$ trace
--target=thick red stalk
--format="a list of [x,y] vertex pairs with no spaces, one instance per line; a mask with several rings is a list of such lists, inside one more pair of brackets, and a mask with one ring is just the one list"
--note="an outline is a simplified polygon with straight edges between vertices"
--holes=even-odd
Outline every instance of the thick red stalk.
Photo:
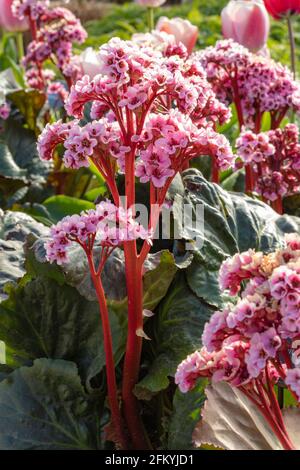
[[[128,305],[128,324],[126,350],[125,354],[123,375],[122,392],[124,414],[134,449],[139,450],[148,449],[149,447],[140,415],[138,401],[133,392],[134,386],[138,382],[142,347],[142,337],[136,333],[143,330],[143,290],[142,269],[138,261],[138,257],[136,241],[131,241],[124,244],[126,278]],[[132,147],[132,151],[126,160],[125,175],[125,188],[126,204],[127,208],[131,208],[134,215],[135,197],[135,147]],[[127,109],[127,119],[128,131],[127,129],[128,144],[132,146],[131,141],[131,137],[134,133],[132,112]]]
[[[265,419],[282,445],[285,450],[295,450],[293,445],[290,441],[288,436],[284,432],[277,421],[272,412],[269,405],[266,400],[265,394],[265,390],[256,380],[256,384],[258,389],[258,397],[254,398],[250,392],[244,387],[241,388],[244,394],[253,402]],[[258,405],[257,399],[259,397],[261,403]]]
[[219,184],[220,179],[219,176],[219,170],[216,159],[214,156],[212,159],[212,182],[218,184]]
[[101,275],[96,273],[92,256],[93,255],[87,254],[92,278],[95,288],[100,309],[100,314],[102,323],[104,347],[106,362],[106,371],[107,381],[108,397],[111,413],[111,418],[115,435],[115,441],[120,449],[128,449],[127,440],[123,427],[123,423],[119,406],[115,373],[115,365],[113,353],[112,336],[110,327],[108,310],[104,291],[101,280]]
[[32,40],[34,40],[34,42],[37,38],[37,25],[36,20],[34,20],[31,16],[31,14],[28,15],[29,21],[30,29]]
[[[236,108],[239,125],[240,131],[241,131],[245,123],[244,122],[243,112],[239,92],[237,81],[237,75],[231,79],[234,95],[234,101]],[[251,167],[249,164],[245,166],[246,179],[245,184],[245,192],[248,193],[252,193],[254,188],[253,172]]]
[[278,214],[282,215],[283,213],[283,203],[282,198],[281,196],[277,196],[279,197],[274,201],[272,203],[272,207]]
[[133,445],[136,450],[141,450],[149,448],[142,423],[139,410],[138,401],[133,392],[134,386],[138,382],[142,347],[142,336],[139,336],[143,330],[143,295],[142,272],[136,253],[135,242],[127,242],[124,245],[128,303],[128,331],[123,373],[123,380],[122,393],[124,414]]

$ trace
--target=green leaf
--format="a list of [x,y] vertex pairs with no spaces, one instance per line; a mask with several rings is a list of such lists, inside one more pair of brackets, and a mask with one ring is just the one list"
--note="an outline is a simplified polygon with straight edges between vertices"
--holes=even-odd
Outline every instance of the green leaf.
[[93,209],[96,206],[92,203],[78,198],[67,196],[61,195],[56,196],[52,196],[45,200],[43,204],[46,208],[53,222],[56,223],[64,217],[68,215],[77,214],[85,210]]
[[148,335],[154,334],[152,341],[152,347],[155,352],[155,357],[148,373],[135,387],[135,392],[138,397],[149,398],[154,394],[168,387],[169,383],[169,376],[174,376],[178,365],[186,356],[201,346],[201,334],[205,323],[210,317],[213,311],[211,307],[204,303],[193,294],[186,283],[183,272],[177,274],[177,276],[165,299],[161,303],[157,313],[153,318],[152,332]]
[[100,447],[97,439],[100,433],[98,422],[99,404],[98,400],[90,398],[85,392],[80,380],[75,363],[58,360],[41,359],[35,361],[33,367],[23,367],[15,371],[0,383],[0,419],[1,423],[0,436],[0,450],[79,450],[96,449]]
[[143,301],[144,309],[153,310],[165,296],[172,281],[178,269],[173,256],[169,251],[165,250],[149,257],[148,263],[153,263],[154,258],[159,259],[157,266],[153,269],[146,272],[143,279],[144,292]]
[[96,188],[90,190],[84,194],[84,199],[93,203],[101,196],[103,196],[106,194],[107,190],[107,188],[103,185],[102,187]]
[[20,90],[9,94],[8,97],[14,104],[19,110],[24,117],[29,129],[33,131],[38,132],[37,123],[37,118],[41,110],[45,103],[46,99],[46,95],[38,90]]
[[[23,127],[21,123],[12,119],[8,119],[5,123],[5,141],[8,149],[13,158],[16,165],[21,169],[25,171],[26,180],[31,182],[44,183],[50,169],[50,163],[40,160],[37,150],[36,141],[36,137],[33,131],[30,130]],[[0,170],[0,175],[1,174],[1,167]]]
[[207,379],[200,379],[193,390],[186,394],[181,393],[178,388],[176,391],[173,402],[173,411],[170,418],[168,433],[168,444],[167,446],[168,450],[191,450],[194,448],[192,440],[192,435],[196,425],[200,418],[201,410],[205,401],[205,388],[208,382]]
[[[65,284],[61,285],[51,279],[39,277],[31,281],[24,282],[16,288],[11,288],[9,292],[9,298],[0,304],[0,340],[4,341],[6,346],[6,361],[7,365],[14,368],[23,365],[31,364],[34,359],[44,357],[56,359],[64,359],[76,362],[82,376],[88,383],[91,378],[100,372],[105,364],[105,360],[102,329],[99,312],[99,306],[97,302],[89,302],[78,293],[76,289]],[[114,348],[119,361],[124,350],[126,317],[116,303],[111,306],[110,317]]]
[[47,231],[44,226],[40,224],[30,217],[25,214],[17,212],[0,212],[0,263],[1,267],[0,274],[0,297],[6,297],[4,290],[4,286],[9,282],[15,282],[25,274],[23,245],[29,232],[38,236],[45,235]]

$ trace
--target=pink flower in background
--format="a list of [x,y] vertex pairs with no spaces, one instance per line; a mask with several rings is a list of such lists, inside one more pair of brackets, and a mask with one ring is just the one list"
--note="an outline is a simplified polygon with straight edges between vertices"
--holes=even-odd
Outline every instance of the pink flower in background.
[[12,10],[12,5],[14,0],[0,0],[0,26],[4,29],[11,32],[24,31],[28,29],[28,20],[24,18],[20,19],[15,16]]
[[156,26],[156,30],[160,31],[165,32],[174,36],[177,44],[182,43],[186,47],[189,54],[191,53],[196,43],[198,35],[198,28],[194,25],[191,24],[188,20],[177,17],[170,19],[166,17],[160,17]]
[[142,6],[149,7],[149,8],[153,8],[158,7],[162,5],[167,1],[165,0],[135,0],[136,3]]
[[254,52],[258,51],[264,47],[268,38],[270,26],[269,17],[263,2],[262,0],[230,0],[227,6],[221,11],[223,36],[228,39],[230,38]]

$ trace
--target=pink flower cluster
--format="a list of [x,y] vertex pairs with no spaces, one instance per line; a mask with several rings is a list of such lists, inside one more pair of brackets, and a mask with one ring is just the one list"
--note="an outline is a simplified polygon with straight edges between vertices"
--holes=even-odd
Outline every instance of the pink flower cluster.
[[48,2],[44,2],[29,0],[22,2],[15,0],[13,7],[15,13],[21,20],[25,15],[29,17],[33,36],[33,40],[28,45],[26,54],[23,61],[26,67],[32,67],[36,69],[39,75],[37,81],[31,80],[31,84],[41,89],[42,88],[43,80],[41,68],[43,63],[47,60],[51,60],[61,71],[65,77],[69,79],[75,77],[79,69],[73,62],[72,45],[74,42],[81,43],[86,39],[87,35],[79,20],[67,8],[58,7],[51,9],[48,8]]
[[8,119],[8,118],[10,114],[11,109],[9,103],[5,102],[1,104],[0,105],[0,119],[4,120]]
[[136,112],[140,111],[144,104],[153,111],[158,108],[170,109],[172,104],[176,105],[180,111],[189,115],[202,126],[207,126],[209,122],[226,122],[230,116],[230,111],[216,99],[215,95],[207,81],[204,70],[194,61],[186,60],[178,56],[165,57],[161,52],[155,50],[151,47],[140,45],[132,41],[122,41],[118,38],[114,38],[101,47],[98,55],[99,63],[99,73],[92,81],[86,76],[76,83],[72,90],[67,106],[68,113],[77,117],[82,117],[84,104],[89,101],[99,101],[106,105],[112,100],[121,107],[128,107]]
[[100,246],[110,248],[122,245],[124,242],[140,238],[151,243],[151,233],[134,220],[130,209],[126,210],[116,206],[108,200],[97,205],[95,210],[91,209],[78,215],[67,216],[51,228],[51,240],[46,242],[46,251],[48,261],[60,264],[66,263],[68,259],[67,254],[69,248],[75,243],[80,244],[87,254],[92,254],[94,247]]
[[258,134],[248,131],[242,132],[236,143],[238,155],[245,164],[250,164],[254,172],[256,178],[255,191],[267,200],[276,201],[279,197],[291,195],[300,191],[300,157],[299,128],[294,124],[288,124],[282,129],[280,128]]
[[26,70],[25,74],[26,80],[27,85],[31,88],[37,89],[40,90],[44,90],[45,86],[46,85],[50,84],[54,79],[55,78],[55,74],[52,70],[48,69],[39,69],[35,67],[30,67],[30,68]]
[[47,126],[39,138],[39,151],[42,159],[49,159],[58,143],[63,143],[65,148],[64,161],[65,165],[74,168],[88,165],[91,158],[105,175],[116,161],[121,172],[125,170],[126,155],[133,154],[136,162],[136,174],[142,182],[151,181],[154,187],[161,188],[192,158],[200,155],[211,155],[216,161],[218,168],[225,169],[233,166],[233,155],[228,141],[224,136],[216,133],[213,128],[216,122],[224,123],[229,118],[229,113],[225,106],[218,101],[206,79],[203,68],[189,60],[185,60],[177,56],[166,57],[160,52],[147,47],[138,46],[134,42],[124,41],[115,38],[99,49],[99,73],[92,80],[86,75],[73,86],[66,104],[67,112],[79,119],[83,116],[84,107],[87,102],[92,101],[91,117],[96,120],[80,128],[78,120],[68,124],[58,123]]
[[249,50],[229,39],[218,41],[215,46],[209,47],[203,51],[194,54],[203,66],[218,98],[228,105],[234,102],[238,109],[240,125],[245,125],[259,132],[260,123],[264,112],[271,112],[272,128],[278,127],[289,108],[300,112],[300,84],[293,80],[292,74],[287,68],[267,57],[252,54]]
[[214,382],[226,380],[233,386],[241,387],[250,393],[256,383],[276,382],[280,378],[295,393],[300,401],[300,369],[297,364],[293,364],[292,357],[299,347],[297,340],[300,339],[300,235],[290,233],[286,238],[286,247],[266,255],[251,250],[234,256],[223,262],[220,271],[220,286],[222,290],[229,290],[230,296],[237,296],[237,303],[227,305],[223,310],[215,312],[205,327],[202,337],[204,348],[192,354],[178,366],[175,380],[184,393],[192,388],[199,377],[211,377]]

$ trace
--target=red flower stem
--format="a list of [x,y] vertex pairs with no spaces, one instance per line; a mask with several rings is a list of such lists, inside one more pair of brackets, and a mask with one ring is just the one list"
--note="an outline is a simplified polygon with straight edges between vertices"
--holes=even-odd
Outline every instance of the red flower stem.
[[[241,102],[237,81],[237,76],[235,73],[235,76],[231,78],[231,81],[233,89],[234,97],[234,101],[236,108],[239,125],[240,130],[241,132],[243,125],[244,127],[244,120]],[[248,163],[248,165],[245,165],[245,172],[246,176],[245,187],[245,192],[251,194],[253,191],[254,187],[254,183],[253,172],[251,167]]]
[[[137,450],[143,450],[149,448],[139,410],[138,401],[133,392],[135,384],[138,382],[142,347],[142,337],[137,335],[138,330],[143,331],[143,288],[142,269],[138,260],[136,241],[124,242],[125,266],[128,303],[128,322],[127,339],[124,363],[123,374],[122,393],[124,414],[132,442],[133,448]],[[125,166],[125,186],[126,204],[127,208],[131,208],[134,216],[135,194],[135,147],[133,146],[130,155],[127,156]],[[130,141],[132,135],[134,134],[132,112],[127,110],[128,140],[125,145],[132,145]]]
[[37,38],[37,25],[36,20],[31,17],[31,14],[28,15],[29,21],[29,23],[31,35],[33,41],[35,41]]
[[[284,426],[282,429],[281,425],[273,414],[272,410],[270,406],[271,403],[268,403],[266,399],[266,391],[263,385],[256,381],[257,389],[258,389],[260,398],[262,402],[262,407],[259,409],[269,424],[281,443],[285,450],[294,450],[294,447],[289,438],[286,430]],[[268,396],[269,400],[271,398]]]
[[284,359],[286,363],[286,365],[288,369],[292,369],[293,368],[293,364],[290,357],[288,350],[288,349],[287,345],[286,348],[281,351]]
[[256,384],[259,392],[259,397],[262,402],[259,406],[257,401],[245,387],[241,387],[241,390],[247,397],[258,409],[265,419],[279,440],[285,450],[294,450],[294,447],[287,436],[283,434],[283,433],[278,424],[274,418],[266,401],[264,394],[265,394],[264,390],[265,389],[261,390],[261,385],[260,387],[256,380]]
[[245,167],[245,174],[246,178],[245,183],[245,192],[250,194],[253,192],[254,188],[254,177],[252,168],[250,164],[246,164]]
[[212,160],[212,182],[218,184],[219,184],[220,180],[219,175],[219,170],[217,162],[215,157],[213,157]]
[[272,207],[278,214],[282,215],[283,213],[283,203],[282,198],[281,196],[277,196],[279,197],[274,201],[272,201]]
[[106,360],[106,371],[107,381],[108,397],[111,413],[111,418],[116,438],[116,442],[121,449],[127,449],[128,447],[123,425],[118,399],[115,372],[115,365],[113,353],[112,338],[109,320],[108,310],[104,290],[102,285],[101,276],[97,275],[92,257],[92,254],[87,254],[91,275],[95,288],[100,309],[100,313],[102,324],[105,356]]
[[241,102],[237,81],[237,74],[235,74],[235,77],[232,77],[231,80],[232,85],[234,94],[234,101],[236,108],[239,125],[240,131],[244,125],[244,120]]
[[268,368],[266,365],[265,372],[267,381],[268,393],[269,398],[273,409],[277,419],[282,428],[286,434],[288,434],[287,433],[283,419],[282,415],[276,395],[274,391],[274,388],[272,384],[269,375]]
[[134,449],[139,450],[144,450],[149,448],[149,447],[141,419],[139,410],[138,401],[133,392],[134,387],[138,381],[139,375],[142,346],[142,337],[137,335],[138,330],[143,331],[143,291],[142,270],[137,259],[135,242],[126,242],[124,245],[128,303],[128,329],[126,349],[123,372],[123,378],[122,393],[124,414]]

